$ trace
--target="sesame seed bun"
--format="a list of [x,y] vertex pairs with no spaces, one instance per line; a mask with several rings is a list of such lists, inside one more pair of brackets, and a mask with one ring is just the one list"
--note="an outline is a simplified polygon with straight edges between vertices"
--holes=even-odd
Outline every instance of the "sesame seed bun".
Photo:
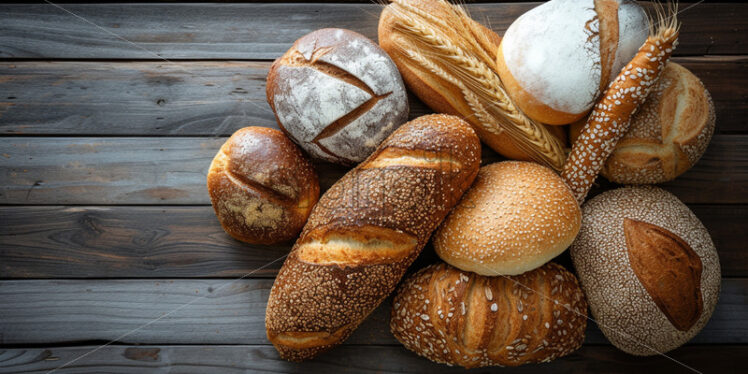
[[694,337],[707,323],[717,302],[721,279],[719,259],[714,245],[706,229],[690,209],[670,193],[655,187],[627,187],[605,192],[588,201],[583,208],[582,228],[570,250],[573,261],[593,315],[603,333],[618,348],[631,354],[645,356],[666,352],[678,347]]
[[437,253],[444,261],[458,268],[484,275],[516,275],[537,268],[562,252],[571,244],[580,228],[581,211],[570,190],[557,174],[548,168],[530,162],[505,161],[482,167],[473,185],[439,228],[434,237],[434,246]]

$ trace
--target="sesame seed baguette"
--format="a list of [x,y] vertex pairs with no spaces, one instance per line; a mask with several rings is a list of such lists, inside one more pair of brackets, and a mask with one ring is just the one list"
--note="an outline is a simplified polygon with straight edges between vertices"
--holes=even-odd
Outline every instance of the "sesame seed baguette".
[[491,366],[516,366],[528,363],[547,362],[570,353],[582,346],[586,326],[587,306],[583,293],[575,276],[558,264],[548,263],[542,267],[516,276],[483,276],[442,263],[426,267],[404,281],[394,299],[390,323],[392,333],[406,348],[432,361],[469,368]]
[[469,124],[455,116],[443,115],[427,115],[406,123],[387,138],[368,159],[345,175],[320,198],[300,236],[281,269],[271,290],[266,313],[267,336],[285,360],[299,361],[311,358],[341,342],[392,292],[407,268],[418,255],[432,233],[476,177],[480,161],[480,141]]
[[578,202],[582,204],[594,181],[618,142],[628,130],[631,117],[637,109],[645,100],[652,88],[656,86],[659,78],[677,44],[678,33],[678,23],[674,13],[667,22],[659,11],[660,18],[657,30],[653,31],[632,60],[624,67],[616,78],[610,85],[588,118],[585,126],[574,144],[562,171],[562,177],[572,190]]

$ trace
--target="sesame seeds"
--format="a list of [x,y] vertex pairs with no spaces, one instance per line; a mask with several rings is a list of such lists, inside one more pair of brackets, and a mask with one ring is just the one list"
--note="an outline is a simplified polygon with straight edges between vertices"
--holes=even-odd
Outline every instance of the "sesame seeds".
[[498,305],[496,303],[492,303],[490,307],[491,311],[494,312],[498,311]]

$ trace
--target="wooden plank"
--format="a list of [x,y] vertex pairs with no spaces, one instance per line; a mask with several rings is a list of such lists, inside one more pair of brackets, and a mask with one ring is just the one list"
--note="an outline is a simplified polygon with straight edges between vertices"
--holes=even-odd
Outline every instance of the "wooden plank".
[[[163,207],[97,206],[80,207],[50,206],[6,206],[0,208],[3,224],[0,229],[0,279],[56,278],[237,278],[252,272],[251,277],[274,277],[283,261],[266,265],[289,252],[291,244],[271,246],[255,246],[233,240],[223,232],[210,206]],[[748,231],[743,229],[748,217],[748,205],[692,205],[692,209],[707,227],[718,249],[724,277],[748,276],[748,256],[743,245],[748,241]],[[437,260],[433,250],[429,245],[419,261],[420,266]]]
[[[0,128],[0,134],[29,135],[59,135],[220,136],[228,136],[239,128],[251,125],[278,128],[265,96],[265,79],[270,62],[215,61],[141,62],[20,61],[0,63]],[[717,110],[717,132],[746,133],[745,120],[748,115],[748,57],[741,56],[680,57],[676,59],[702,79],[712,94]],[[411,95],[411,119],[432,111]]]
[[[54,205],[65,204],[88,205],[157,205],[170,204],[189,205],[210,204],[205,185],[205,176],[213,157],[225,138],[99,138],[9,137],[0,143],[0,204],[26,205],[33,204]],[[748,203],[748,135],[715,135],[704,157],[694,168],[673,182],[662,185],[687,203],[708,204]],[[317,168],[323,190],[343,175],[346,169],[326,163],[318,163]],[[483,164],[501,159],[484,146]]]
[[[76,360],[55,373],[105,372],[128,373],[139,373],[158,370],[183,373],[277,373],[282,372],[325,373],[465,373],[463,368],[437,364],[420,357],[400,346],[350,346],[338,347],[314,360],[301,363],[293,363],[281,360],[272,346],[261,345],[207,346],[136,346],[114,345],[98,349],[94,346],[7,349],[0,351],[0,373],[45,373]],[[680,373],[691,372],[679,362],[703,373],[731,373],[744,366],[743,358],[748,354],[748,347],[729,345],[689,345],[666,354],[674,360],[661,356],[645,357],[630,356],[610,346],[585,346],[568,356],[545,364],[534,364],[511,368],[491,368],[502,373],[590,373],[603,372],[612,374],[637,372]]]
[[[285,52],[295,39],[313,30],[326,27],[350,28],[374,39],[381,6],[376,4],[301,4],[290,7],[280,4],[64,4],[64,10],[45,4],[4,5],[0,12],[0,58],[137,59],[273,59]],[[678,15],[683,24],[677,55],[748,54],[748,29],[744,19],[748,18],[748,4],[702,3]],[[500,34],[520,15],[539,3],[472,4],[467,7],[475,19],[488,25]],[[689,3],[681,3],[681,9],[685,9]]]
[[[203,280],[0,280],[0,344],[46,344],[96,340],[146,344],[267,344],[264,326],[264,313],[273,279],[250,279],[228,280],[207,279]],[[748,278],[724,278],[722,284],[720,300],[710,321],[701,333],[692,340],[693,344],[748,343],[748,306],[744,303],[748,294]],[[398,344],[389,331],[389,298],[363,324],[345,344]],[[586,340],[587,344],[603,344],[607,342],[594,324],[590,323]]]

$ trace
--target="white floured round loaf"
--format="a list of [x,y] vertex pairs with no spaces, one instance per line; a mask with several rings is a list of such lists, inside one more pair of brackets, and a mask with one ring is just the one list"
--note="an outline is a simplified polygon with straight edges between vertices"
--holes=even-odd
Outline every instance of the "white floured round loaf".
[[580,227],[581,211],[571,191],[558,175],[548,168],[531,162],[506,161],[488,165],[481,168],[475,181],[439,228],[433,239],[435,251],[444,261],[460,269],[488,276],[520,274],[541,266],[565,250],[573,241]]
[[[631,118],[629,129],[619,142],[600,173],[609,180],[621,184],[654,184],[670,181],[689,170],[704,154],[714,131],[716,118],[714,105],[709,93],[701,81],[685,67],[673,62],[669,62],[657,84],[648,96],[646,101]],[[585,124],[580,121],[572,124],[570,133],[573,142]]]
[[267,99],[275,114],[280,128],[313,157],[341,164],[350,165],[363,161],[392,132],[408,119],[408,105],[406,91],[400,75],[395,65],[389,57],[376,43],[353,31],[341,29],[321,29],[301,37],[281,58],[276,60],[269,71],[266,87]]
[[570,250],[573,261],[593,315],[603,333],[618,348],[631,354],[646,356],[667,352],[680,346],[695,336],[708,322],[717,303],[721,279],[719,259],[714,244],[704,226],[688,207],[667,191],[651,186],[621,188],[603,193],[585,203],[581,230]]
[[557,125],[571,123],[583,117],[591,109],[601,92],[608,84],[633,57],[648,36],[648,19],[642,7],[632,0],[552,0],[528,11],[512,23],[502,39],[497,58],[498,71],[508,93],[516,105],[531,118],[544,123]]

